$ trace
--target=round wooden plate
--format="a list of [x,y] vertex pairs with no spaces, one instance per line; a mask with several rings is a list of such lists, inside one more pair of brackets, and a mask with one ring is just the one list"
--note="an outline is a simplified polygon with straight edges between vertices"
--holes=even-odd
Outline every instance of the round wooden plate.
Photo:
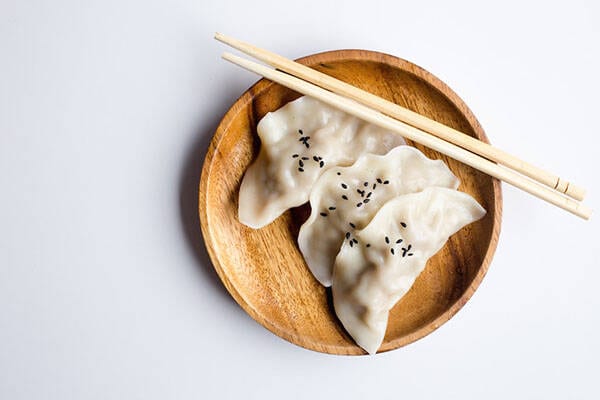
[[[301,95],[263,78],[242,95],[226,114],[217,129],[205,159],[200,183],[199,210],[202,230],[208,251],[217,272],[229,292],[247,313],[272,332],[297,345],[320,352],[349,355],[366,354],[345,331],[335,316],[328,291],[315,280],[307,268],[297,246],[298,230],[310,212],[308,204],[287,212],[270,225],[258,230],[251,229],[237,222],[238,191],[244,172],[257,155],[260,143],[255,131],[257,122],[268,112],[275,110]],[[450,238],[445,247],[432,258],[411,289],[391,311],[385,339],[379,351],[383,352],[403,346],[427,335],[449,319],[462,307],[478,287],[488,268],[497,245],[501,219],[502,201],[499,181],[422,146],[411,143],[432,159],[442,159],[461,180],[460,190],[470,194],[488,211],[483,219],[464,228]],[[360,50],[339,50],[308,56],[298,61],[487,142],[483,129],[465,104],[448,86],[431,74],[410,62],[386,54]]]

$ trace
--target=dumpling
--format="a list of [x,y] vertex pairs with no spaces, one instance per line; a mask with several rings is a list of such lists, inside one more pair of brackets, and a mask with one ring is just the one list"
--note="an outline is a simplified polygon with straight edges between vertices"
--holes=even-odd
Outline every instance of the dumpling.
[[387,131],[356,118],[309,97],[305,96],[287,104],[278,110],[267,114],[258,124],[257,131],[261,141],[261,148],[258,158],[247,170],[240,186],[238,214],[240,222],[250,227],[257,229],[269,224],[289,208],[295,207],[307,202],[314,183],[323,172],[336,165],[349,166],[361,155],[367,153],[384,154],[394,147],[405,143],[401,137],[391,131]]
[[461,192],[444,188],[431,187],[421,192],[397,197],[385,204],[364,229],[354,233],[356,241],[352,247],[347,240],[343,244],[334,264],[332,291],[335,312],[345,328],[358,344],[371,354],[375,353],[382,343],[386,330],[389,310],[405,295],[425,266],[428,259],[441,249],[449,237],[463,227],[483,217],[486,211],[470,196]]
[[403,194],[418,192],[430,186],[438,186],[456,189],[460,183],[442,160],[431,160],[418,150],[408,146],[398,146],[383,156],[368,154],[359,157],[352,166],[331,168],[317,180],[310,195],[311,214],[300,230],[298,240],[299,247],[309,268],[318,281],[325,286],[331,286],[331,277],[335,258],[340,249],[342,242],[346,241],[350,247],[356,245],[355,230],[363,229],[379,209],[389,200]]

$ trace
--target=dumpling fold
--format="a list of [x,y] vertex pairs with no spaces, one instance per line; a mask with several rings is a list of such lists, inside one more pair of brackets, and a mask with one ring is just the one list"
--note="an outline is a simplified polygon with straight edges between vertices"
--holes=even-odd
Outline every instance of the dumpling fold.
[[301,227],[298,238],[299,247],[309,268],[318,281],[325,286],[331,286],[331,277],[335,258],[344,240],[350,246],[354,246],[356,240],[354,232],[363,228],[369,223],[375,214],[387,201],[400,195],[418,192],[428,187],[435,186],[457,189],[459,182],[442,160],[431,160],[415,148],[407,146],[398,146],[384,155],[367,154],[359,157],[351,167],[334,167],[325,172],[315,183],[310,196],[311,214],[308,220]]
[[263,117],[256,128],[261,141],[259,156],[247,170],[241,184],[239,195],[238,215],[240,222],[252,228],[258,229],[272,222],[289,208],[295,207],[307,202],[312,188],[318,177],[330,168],[338,165],[349,166],[360,156],[367,153],[384,154],[394,147],[406,143],[399,135],[367,123],[307,96],[304,96]]
[[354,232],[355,242],[344,242],[335,260],[332,283],[333,302],[336,313],[345,328],[358,344],[369,353],[375,353],[383,341],[387,325],[389,311],[409,290],[429,259],[443,247],[448,238],[463,227],[483,217],[486,212],[471,196],[459,191],[437,187],[430,187],[421,192],[400,196],[386,203],[364,229]]

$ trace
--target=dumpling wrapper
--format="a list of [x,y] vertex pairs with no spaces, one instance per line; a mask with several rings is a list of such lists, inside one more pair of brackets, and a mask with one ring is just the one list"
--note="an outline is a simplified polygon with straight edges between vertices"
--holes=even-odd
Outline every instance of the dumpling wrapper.
[[250,227],[258,229],[272,222],[289,208],[295,207],[307,202],[313,185],[322,173],[336,165],[349,166],[360,156],[366,153],[385,154],[391,149],[405,143],[399,135],[367,123],[307,96],[304,96],[263,117],[256,128],[261,141],[261,147],[258,158],[247,170],[240,186],[238,214],[240,222]]
[[454,190],[433,187],[418,193],[401,196],[386,203],[363,230],[355,232],[359,244],[351,247],[345,241],[335,261],[332,290],[334,308],[339,319],[358,345],[371,354],[375,353],[382,343],[386,330],[389,311],[408,291],[425,266],[428,259],[440,250],[450,236],[465,226],[483,217],[486,212],[470,195]]
[[310,195],[311,214],[300,230],[298,240],[299,247],[309,268],[317,280],[326,287],[331,286],[331,278],[335,259],[344,240],[349,246],[354,246],[356,241],[353,231],[363,229],[371,220],[377,211],[389,200],[403,194],[418,192],[430,186],[437,186],[456,189],[460,183],[443,161],[430,159],[417,149],[409,146],[398,146],[382,156],[369,154],[361,156],[352,166],[344,168],[340,167],[331,168],[317,180]]

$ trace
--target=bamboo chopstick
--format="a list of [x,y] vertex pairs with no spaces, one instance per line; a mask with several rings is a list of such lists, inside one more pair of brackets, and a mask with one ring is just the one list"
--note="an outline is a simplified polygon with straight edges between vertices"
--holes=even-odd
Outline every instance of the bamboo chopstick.
[[229,53],[223,53],[222,58],[257,74],[303,94],[310,96],[350,114],[388,130],[393,131],[409,139],[435,150],[498,179],[506,182],[584,219],[589,219],[593,211],[579,202],[565,196],[558,192],[531,180],[511,170],[490,161],[453,144],[431,135],[412,126],[392,118],[354,101],[331,92],[295,77]]
[[503,151],[452,128],[351,85],[325,74],[276,54],[217,32],[214,38],[276,68],[338,94],[352,99],[383,113],[466,149],[481,156],[515,170],[532,179],[577,200],[582,200],[585,196],[585,189]]

